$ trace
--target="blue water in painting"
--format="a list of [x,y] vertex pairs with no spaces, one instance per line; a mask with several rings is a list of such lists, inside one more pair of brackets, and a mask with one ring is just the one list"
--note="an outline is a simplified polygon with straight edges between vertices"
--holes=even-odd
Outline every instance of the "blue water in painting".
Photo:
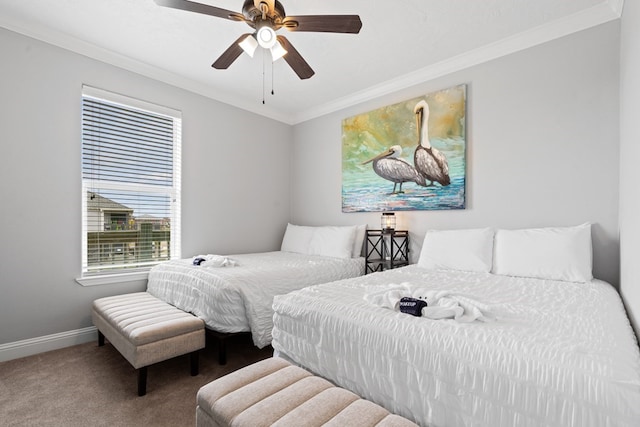
[[[394,184],[380,177],[373,171],[372,164],[359,165],[343,172],[343,185],[342,190],[343,212],[374,212],[385,211],[465,209],[465,142],[460,139],[448,139],[444,140],[432,139],[431,144],[446,155],[448,161],[451,184],[444,187],[437,183],[430,187],[423,187],[411,182],[403,183],[403,194],[391,194]],[[404,149],[403,158],[413,165],[413,158],[414,148]]]

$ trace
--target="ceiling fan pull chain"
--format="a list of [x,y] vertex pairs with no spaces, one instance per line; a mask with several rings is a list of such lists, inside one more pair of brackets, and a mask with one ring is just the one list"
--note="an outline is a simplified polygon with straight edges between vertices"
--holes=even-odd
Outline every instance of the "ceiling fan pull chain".
[[262,66],[262,100],[263,106],[265,103],[265,57],[265,51],[263,48],[262,57],[263,55]]
[[271,87],[272,85],[271,91],[271,95],[274,95],[274,69],[273,60],[271,63]]

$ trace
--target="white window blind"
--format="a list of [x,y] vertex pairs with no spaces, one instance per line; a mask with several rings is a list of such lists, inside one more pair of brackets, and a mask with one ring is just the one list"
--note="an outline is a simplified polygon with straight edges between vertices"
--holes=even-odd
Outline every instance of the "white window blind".
[[82,194],[83,277],[97,275],[133,272],[144,270],[162,261],[180,258],[180,181],[181,149],[181,114],[174,110],[93,88],[84,85],[82,93]]

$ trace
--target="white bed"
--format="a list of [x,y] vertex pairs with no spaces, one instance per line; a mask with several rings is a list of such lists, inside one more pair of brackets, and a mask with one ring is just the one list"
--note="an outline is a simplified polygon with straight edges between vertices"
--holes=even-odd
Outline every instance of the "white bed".
[[[274,299],[273,349],[276,353],[394,412],[425,426],[640,426],[640,352],[620,298],[615,289],[607,283],[596,280],[577,282],[506,276],[483,271],[460,271],[423,267],[430,264],[421,258],[421,266],[413,265],[398,269],[306,288]],[[463,323],[452,320],[430,320],[375,306],[363,299],[373,287],[401,283],[462,294],[488,304],[498,321]],[[514,265],[501,260],[503,269]]]
[[147,290],[151,294],[183,310],[194,314],[205,321],[208,328],[222,333],[233,333],[251,331],[254,344],[260,348],[270,344],[272,324],[272,300],[275,295],[282,294],[311,285],[358,276],[364,274],[364,261],[362,257],[345,259],[323,256],[276,251],[263,253],[229,255],[229,259],[235,260],[239,264],[234,267],[211,267],[193,265],[192,258],[166,262],[155,267],[150,271]]
[[361,254],[367,225],[349,226],[300,226],[288,224],[280,251],[222,256],[210,255],[206,258],[223,258],[235,265],[222,267],[218,262],[193,265],[194,258],[169,261],[153,267],[149,272],[147,291],[158,298],[203,319],[208,329],[223,333],[251,332],[254,344],[261,349],[271,343],[272,315],[272,302],[275,295],[282,294],[308,286],[363,275],[365,270],[365,261]]

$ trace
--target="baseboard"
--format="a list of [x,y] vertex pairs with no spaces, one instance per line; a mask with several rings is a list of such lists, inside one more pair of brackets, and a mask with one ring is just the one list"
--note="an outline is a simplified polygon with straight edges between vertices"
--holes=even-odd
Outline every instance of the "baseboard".
[[0,344],[0,362],[28,356],[75,345],[97,340],[97,330],[95,326],[44,336],[5,344]]

